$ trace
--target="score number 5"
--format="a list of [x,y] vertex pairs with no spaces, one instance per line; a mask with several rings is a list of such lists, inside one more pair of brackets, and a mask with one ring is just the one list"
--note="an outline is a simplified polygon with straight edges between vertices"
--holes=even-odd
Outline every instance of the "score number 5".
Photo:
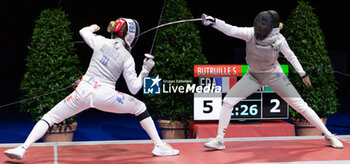
[[[203,108],[203,113],[211,113],[213,110],[213,106],[208,103],[213,103],[213,101],[211,100],[205,100],[203,101],[204,105],[203,103],[204,110]],[[204,109],[207,108],[208,108],[208,110]]]

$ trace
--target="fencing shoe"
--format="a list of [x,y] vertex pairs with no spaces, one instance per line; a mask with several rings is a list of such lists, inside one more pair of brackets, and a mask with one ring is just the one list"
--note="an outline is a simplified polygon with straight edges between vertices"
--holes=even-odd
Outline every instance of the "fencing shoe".
[[337,136],[336,136],[333,134],[330,136],[325,135],[325,143],[328,144],[329,144],[334,148],[342,149],[343,147],[343,146],[342,142],[338,140]]
[[172,156],[177,155],[179,154],[179,150],[175,149],[174,149],[168,144],[164,142],[162,142],[164,143],[160,145],[160,144],[155,145],[153,150],[152,153],[155,156]]
[[26,152],[28,150],[23,146],[18,146],[18,147],[11,149],[6,150],[6,151],[3,153],[7,156],[12,159],[14,159],[21,160]]
[[203,145],[207,148],[219,150],[223,150],[225,149],[224,140],[220,138],[216,137],[217,138],[212,139],[208,142]]

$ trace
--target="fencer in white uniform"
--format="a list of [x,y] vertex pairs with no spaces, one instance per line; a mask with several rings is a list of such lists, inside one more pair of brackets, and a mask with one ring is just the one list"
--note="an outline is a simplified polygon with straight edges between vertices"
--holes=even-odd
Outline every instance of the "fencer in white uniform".
[[143,84],[143,77],[148,75],[155,63],[152,58],[153,56],[144,59],[141,73],[137,76],[135,69],[135,64],[134,59],[130,53],[131,49],[137,41],[139,33],[139,26],[136,20],[125,18],[120,18],[115,21],[111,21],[108,27],[107,31],[111,33],[112,38],[110,39],[95,34],[100,28],[98,25],[94,24],[80,30],[80,34],[89,47],[93,48],[93,54],[87,71],[79,83],[76,89],[66,98],[60,102],[39,120],[29,135],[24,144],[16,148],[5,151],[4,154],[11,158],[22,159],[26,151],[30,146],[44,135],[50,126],[89,108],[95,108],[104,111],[114,113],[128,113],[133,114],[139,119],[140,123],[152,140],[154,144],[154,148],[152,154],[156,156],[165,156],[176,155],[180,152],[173,148],[168,144],[162,141],[159,136],[155,127],[154,123],[143,102],[127,94],[115,90],[116,82],[122,73],[129,90],[132,94],[136,94],[141,88]]
[[300,96],[285,74],[284,74],[278,61],[277,60],[280,51],[297,71],[302,79],[306,86],[310,87],[311,85],[310,79],[303,69],[293,51],[290,49],[286,40],[280,32],[279,23],[280,25],[278,12],[272,10],[260,12],[254,20],[254,27],[239,27],[230,25],[219,19],[203,14],[202,16],[203,20],[202,23],[207,26],[211,25],[211,26],[229,36],[244,40],[246,43],[246,61],[249,66],[248,74],[246,74],[232,87],[223,100],[221,111],[219,119],[218,133],[217,137],[204,144],[205,147],[213,149],[225,149],[224,141],[223,139],[231,117],[232,107],[242,100],[250,95],[262,86],[268,86],[272,89],[290,105],[318,129],[324,133],[325,137],[325,142],[335,148],[343,148],[343,144],[338,140],[336,136],[331,133],[322,122],[318,116]]

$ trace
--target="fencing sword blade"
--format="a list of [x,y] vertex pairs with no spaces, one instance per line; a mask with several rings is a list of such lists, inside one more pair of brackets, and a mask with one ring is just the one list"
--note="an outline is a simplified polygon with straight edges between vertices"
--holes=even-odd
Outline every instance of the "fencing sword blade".
[[[152,55],[153,50],[157,35],[158,31],[158,29],[157,27],[153,40],[152,45],[150,50],[149,55],[152,56],[151,53]],[[162,18],[163,14],[166,4],[166,0],[164,0],[163,6],[161,11],[157,26],[159,26]],[[147,55],[145,55],[146,57],[147,59]]]
[[157,26],[147,30],[139,34],[138,37],[143,35],[144,34],[156,29],[166,26],[175,24],[189,22],[202,21],[202,18],[196,18],[194,19],[179,20],[177,21],[171,22],[160,25]]
[[[167,23],[160,25],[157,26],[149,29],[143,32],[136,36],[137,37],[139,37],[149,32],[162,27],[171,25],[176,24],[188,22],[202,21],[202,18],[196,18],[192,19],[180,20],[176,21]],[[75,41],[76,44],[82,44],[86,42],[83,41]]]

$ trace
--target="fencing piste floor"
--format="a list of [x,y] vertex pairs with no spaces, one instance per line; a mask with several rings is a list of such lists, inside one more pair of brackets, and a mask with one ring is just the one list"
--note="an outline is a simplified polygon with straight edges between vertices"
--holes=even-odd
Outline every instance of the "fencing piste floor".
[[[153,145],[150,140],[109,141],[93,142],[69,142],[47,143],[36,143],[29,149],[23,160],[8,159],[3,153],[6,149],[18,146],[20,144],[0,144],[0,163],[5,163],[12,164],[16,163],[27,164],[42,164],[46,163],[55,164],[87,164],[100,163],[107,164],[111,163],[126,164],[198,164],[225,164],[244,163],[275,164],[279,163],[286,164],[350,164],[350,142],[343,142],[344,149],[335,149],[326,145],[322,136],[305,136],[301,137],[272,137],[240,138],[229,138],[225,139],[226,150],[215,151],[207,149],[203,145],[209,139],[191,139],[169,140],[164,140],[174,148],[180,150],[179,156],[161,157],[155,157],[152,155]],[[350,139],[349,135],[338,136],[346,140]]]

